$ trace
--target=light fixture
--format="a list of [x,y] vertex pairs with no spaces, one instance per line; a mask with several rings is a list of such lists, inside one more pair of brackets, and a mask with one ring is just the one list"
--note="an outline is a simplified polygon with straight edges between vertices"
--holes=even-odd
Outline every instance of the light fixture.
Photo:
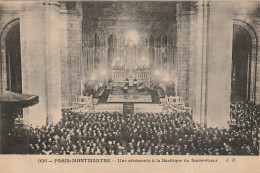
[[132,30],[128,30],[125,35],[125,39],[128,43],[132,43],[136,45],[137,43],[138,45],[139,39],[139,35],[137,31],[133,29]]

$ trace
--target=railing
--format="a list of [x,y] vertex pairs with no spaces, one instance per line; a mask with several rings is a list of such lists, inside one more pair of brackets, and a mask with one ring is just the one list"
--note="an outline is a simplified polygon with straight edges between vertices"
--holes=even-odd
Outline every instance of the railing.
[[136,76],[138,77],[136,78],[148,78],[149,76],[149,72],[137,72]]

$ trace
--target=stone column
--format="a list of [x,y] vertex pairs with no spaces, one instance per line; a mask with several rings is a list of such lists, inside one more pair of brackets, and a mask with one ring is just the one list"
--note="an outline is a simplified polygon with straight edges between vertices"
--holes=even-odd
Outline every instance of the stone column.
[[197,67],[196,74],[196,95],[194,116],[194,120],[198,121],[208,127],[228,127],[228,122],[230,115],[230,106],[231,84],[232,51],[233,20],[232,2],[212,2],[208,3],[198,2],[197,45]]
[[256,98],[255,97],[255,89],[256,79],[255,81],[256,77],[256,61],[257,63],[256,58],[256,51],[255,49],[256,45],[252,45],[251,54],[251,72],[250,79],[251,77],[250,84],[250,101],[251,101],[255,102]]
[[194,101],[196,96],[196,87],[194,87],[196,84],[196,67],[197,63],[196,54],[196,48],[197,44],[196,43],[198,38],[197,37],[197,26],[198,16],[196,12],[195,14],[195,10],[193,6],[191,10],[192,12],[190,15],[190,26],[189,33],[190,31],[189,46],[189,50],[190,54],[189,55],[190,57],[188,62],[189,66],[189,71],[187,75],[189,76],[188,99],[187,97],[186,105],[193,108],[196,106]]
[[[256,71],[255,76],[256,74],[255,79],[255,102],[257,105],[260,104],[260,39],[256,40],[258,41],[257,46],[256,45],[252,45],[253,48],[253,46],[257,47],[256,50],[251,50],[253,51],[252,56],[253,54],[257,57],[255,58],[256,60],[256,65],[255,69]],[[260,34],[260,21],[258,18],[255,23],[256,23],[256,33],[258,36],[259,38]]]
[[65,107],[70,106],[70,87],[68,87],[70,82],[69,80],[70,78],[70,70],[67,70],[70,68],[69,59],[69,53],[68,48],[69,50],[68,43],[68,30],[69,26],[68,21],[68,12],[66,9],[66,4],[61,2],[60,3],[61,6],[59,12],[60,12],[61,22],[60,20],[61,25],[60,32],[60,46],[61,68],[61,87],[62,107]]
[[29,4],[23,6],[20,19],[21,37],[21,61],[23,69],[22,70],[22,89],[24,93],[34,94],[39,96],[39,103],[32,107],[24,109],[24,116],[25,124],[30,125],[39,126],[46,125],[46,119],[48,114],[51,118],[51,123],[57,123],[61,117],[61,81],[60,58],[60,18],[58,10],[60,6],[56,3],[39,3]]
[[206,114],[205,110],[206,100],[205,101],[206,93],[206,77],[207,73],[206,68],[206,61],[208,49],[208,43],[207,39],[208,35],[209,13],[209,4],[205,2],[201,1],[197,3],[197,8],[196,25],[193,26],[196,27],[196,43],[194,46],[196,50],[196,62],[195,69],[196,67],[195,74],[195,97],[192,104],[194,111],[193,119],[198,122],[206,126],[205,118]]
[[210,17],[208,45],[209,45],[208,63],[207,76],[207,94],[206,98],[207,102],[206,108],[207,118],[207,126],[212,127],[229,127],[227,122],[230,118],[230,108],[231,86],[231,79],[232,57],[232,51],[233,29],[233,17],[232,2],[211,2],[210,9]]
[[1,58],[2,56],[0,65],[1,67],[0,66],[1,70],[1,78],[0,83],[1,81],[0,86],[1,86],[0,89],[0,93],[6,90],[7,88],[7,80],[6,65],[6,53],[5,48],[1,48]]
[[[103,49],[103,59],[104,63],[103,61],[103,67],[107,69],[108,70],[107,65],[107,48],[105,47],[107,47],[104,42]],[[104,39],[106,38],[105,36]],[[108,71],[107,71],[107,72],[108,72]]]
[[177,78],[178,92],[177,90],[178,96],[181,96],[185,103],[188,104],[189,100],[189,79],[190,63],[190,59],[192,55],[192,50],[190,49],[191,39],[191,34],[192,34],[190,29],[191,27],[191,21],[193,20],[193,16],[195,12],[190,10],[191,11],[185,11],[183,7],[182,8],[183,3],[178,3],[177,8],[177,19],[176,17],[177,23],[177,55],[176,59],[177,67]]
[[158,49],[157,44],[155,40],[156,45],[155,43],[154,45],[155,55],[155,61],[154,59],[155,63],[155,68],[156,70],[159,66],[158,57],[159,59],[158,54]]
[[[260,104],[260,69],[259,71],[260,67],[260,61],[259,63],[260,57],[260,39],[258,42],[257,52],[257,56],[256,71],[256,76],[255,80],[256,80],[255,88],[256,86],[255,90],[256,94],[255,92],[255,102],[257,105]],[[260,33],[260,24],[259,22],[258,29],[258,33]]]
[[82,17],[83,19],[82,11],[81,2],[76,2],[76,9],[74,10],[67,10],[66,19],[67,17],[67,35],[64,36],[67,37],[67,46],[68,46],[66,51],[68,52],[67,57],[68,68],[64,68],[63,72],[67,73],[68,71],[68,78],[66,79],[61,79],[64,80],[68,80],[68,91],[66,91],[69,99],[68,100],[68,106],[72,106],[75,99],[75,96],[80,94],[81,82],[81,78],[82,70],[81,72],[82,52]]

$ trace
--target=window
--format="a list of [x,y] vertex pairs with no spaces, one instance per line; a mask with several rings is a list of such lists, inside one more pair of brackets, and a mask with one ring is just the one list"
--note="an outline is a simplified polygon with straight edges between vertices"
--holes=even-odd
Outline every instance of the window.
[[97,34],[95,34],[94,41],[95,48],[99,46],[100,46],[99,37]]
[[149,40],[149,56],[150,62],[149,60],[150,64],[150,67],[154,64],[155,60],[155,56],[154,43],[154,39],[152,35],[150,35]]
[[117,43],[116,41],[116,37],[114,35],[110,35],[108,38],[108,65],[110,68],[113,61],[115,54],[115,48]]
[[166,33],[163,37],[163,41],[162,39],[163,43],[162,43],[165,48],[167,45],[167,38]]

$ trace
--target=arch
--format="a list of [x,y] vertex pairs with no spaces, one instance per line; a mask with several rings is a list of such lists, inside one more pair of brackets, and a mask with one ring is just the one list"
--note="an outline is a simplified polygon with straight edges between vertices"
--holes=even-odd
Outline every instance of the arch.
[[233,26],[237,25],[243,28],[247,31],[251,38],[251,52],[250,56],[251,58],[251,62],[250,60],[251,67],[248,69],[250,74],[249,75],[250,77],[248,78],[249,82],[248,86],[250,86],[247,88],[249,95],[250,96],[246,98],[249,100],[255,102],[256,96],[256,78],[259,72],[257,72],[257,61],[258,63],[257,56],[257,49],[258,39],[256,33],[251,25],[244,21],[238,19],[234,19],[233,22]]
[[117,39],[115,35],[111,34],[112,35],[109,35],[107,40],[108,44],[107,55],[107,61],[108,63],[107,62],[108,67],[111,67],[113,60],[114,59],[116,55]]
[[112,34],[108,36],[108,47],[111,47],[116,48],[118,43],[118,41],[115,35]]
[[87,71],[92,69],[93,66],[91,62],[92,62],[92,55],[93,47],[94,33],[92,31],[88,30],[88,31],[83,33],[83,38],[82,42],[83,46],[83,50],[84,60],[86,64],[83,65],[87,67],[86,68]]
[[100,46],[101,46],[105,45],[104,32],[103,31],[98,29],[98,30],[95,31],[95,34],[97,34],[99,38],[99,42]]
[[168,42],[167,35],[165,33],[161,38],[162,45],[163,47],[167,47]]
[[253,28],[254,27],[252,27],[247,23],[243,21],[238,19],[234,19],[233,22],[233,24],[242,26],[242,27],[246,29],[250,35],[250,36],[252,40],[252,47],[256,47],[257,46],[257,42],[258,42],[256,33]]
[[120,45],[121,41],[118,33],[116,32],[110,32],[108,33],[106,39],[107,37],[106,42],[107,47],[108,45],[108,40],[109,36],[113,35],[116,39],[117,45]]
[[154,35],[151,33],[145,32],[145,33],[142,38],[143,42],[143,45],[148,46],[148,42],[150,35]]
[[149,51],[148,49],[149,53],[149,60],[150,58],[149,62],[151,62],[149,64],[151,68],[155,66],[155,51],[154,47],[155,45],[155,41],[153,35],[151,35],[148,37],[148,41]]
[[98,34],[95,34],[94,37],[94,58],[93,56],[94,62],[94,68],[98,68],[100,61],[99,46],[100,48],[100,38]]
[[148,44],[150,47],[154,47],[155,41],[153,36],[151,34],[148,39]]
[[88,32],[84,34],[83,37],[83,42],[85,46],[90,47],[94,46],[94,33],[92,32]]
[[94,37],[94,45],[96,49],[99,45],[100,47],[100,39],[98,34],[95,34]]
[[1,42],[1,48],[5,48],[5,39],[8,33],[13,26],[19,23],[19,18],[17,18],[9,22],[5,25],[1,31],[2,31],[0,36]]
[[7,60],[6,53],[6,38],[9,32],[15,25],[19,24],[19,18],[17,18],[10,21],[5,25],[4,26],[1,33],[0,38],[0,48],[1,52],[0,57],[1,66],[0,75],[1,76],[0,83],[0,92],[2,92],[7,89],[7,69],[6,64]]
[[166,33],[162,30],[157,31],[154,35],[154,38],[158,40],[161,40],[161,37]]
[[160,47],[161,43],[160,45],[161,36],[164,35],[162,33],[164,32],[158,31],[160,32],[156,32],[153,36],[154,36],[155,43],[155,47]]
[[84,33],[83,36],[83,41],[82,39],[83,45],[83,47],[89,47],[93,44],[90,43],[92,39],[91,40],[92,34],[90,33]]
[[21,16],[17,13],[11,16],[12,17],[5,18],[6,20],[4,21],[8,21],[6,23],[0,26],[0,37],[1,39],[3,32],[4,34],[4,31],[9,24],[13,24],[11,23],[14,22],[19,21],[20,17]]

